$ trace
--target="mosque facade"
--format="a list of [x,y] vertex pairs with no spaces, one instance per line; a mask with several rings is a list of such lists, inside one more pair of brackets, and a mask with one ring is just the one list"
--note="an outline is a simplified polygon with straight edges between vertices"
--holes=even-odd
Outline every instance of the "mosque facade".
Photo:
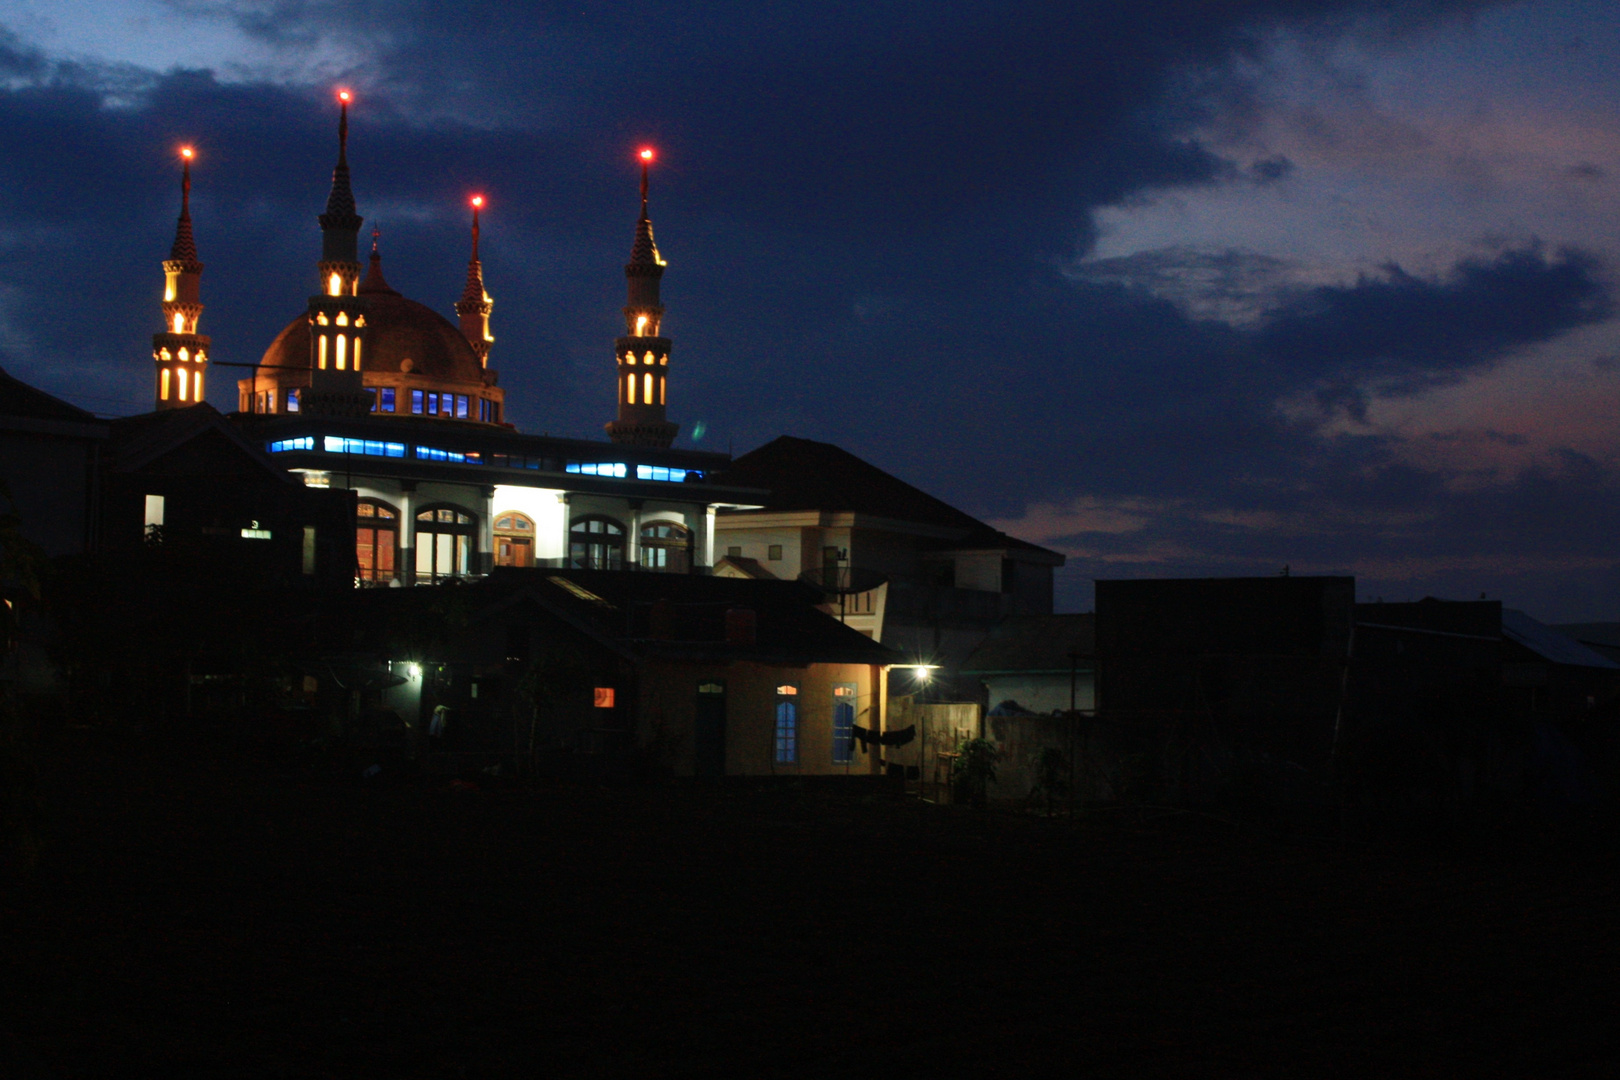
[[[703,573],[713,566],[716,513],[759,506],[764,493],[719,482],[730,456],[672,447],[679,427],[666,418],[673,342],[662,334],[661,279],[666,265],[656,246],[647,207],[647,151],[643,151],[641,201],[627,274],[626,333],[614,342],[617,413],[605,426],[607,442],[522,434],[506,418],[505,392],[491,363],[493,301],[486,289],[478,250],[480,201],[475,199],[466,286],[454,307],[457,323],[392,288],[384,276],[378,238],[373,234],[368,266],[358,259],[362,225],[347,163],[347,95],[341,95],[338,156],[325,211],[319,215],[322,248],[314,270],[319,289],[238,384],[237,428],[309,487],[346,489],[355,495],[355,580],[368,588],[437,583],[480,576],[501,565]],[[186,151],[177,235],[164,269],[163,331],[153,337],[155,407],[159,412],[202,403],[209,376],[209,338],[200,334],[202,268],[189,214],[190,160]]]

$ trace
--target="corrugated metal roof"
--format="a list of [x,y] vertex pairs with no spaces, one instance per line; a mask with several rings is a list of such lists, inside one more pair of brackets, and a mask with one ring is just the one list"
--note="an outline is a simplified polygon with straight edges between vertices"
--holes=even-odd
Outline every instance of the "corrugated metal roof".
[[1529,649],[1552,663],[1574,666],[1620,670],[1620,664],[1601,655],[1592,649],[1537,621],[1521,611],[1505,608],[1501,611],[1503,636]]

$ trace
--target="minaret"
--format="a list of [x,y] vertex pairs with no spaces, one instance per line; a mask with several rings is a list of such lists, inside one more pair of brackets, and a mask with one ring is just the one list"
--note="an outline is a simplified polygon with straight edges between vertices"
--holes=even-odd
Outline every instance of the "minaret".
[[302,412],[316,415],[362,416],[370,411],[372,393],[364,388],[362,370],[369,303],[359,292],[358,232],[363,220],[357,213],[346,158],[347,108],[352,96],[347,90],[340,91],[339,155],[325,214],[318,216],[323,234],[322,258],[319,264],[323,292],[310,298],[308,312],[310,335],[310,385],[302,400]]
[[463,294],[455,305],[462,332],[487,370],[488,353],[495,338],[490,334],[489,317],[494,302],[485,290],[479,255],[479,213],[484,201],[481,195],[471,198],[472,212],[471,254]]
[[639,153],[642,161],[641,206],[630,262],[625,267],[629,298],[624,310],[628,335],[616,339],[618,418],[604,427],[614,443],[663,448],[672,445],[679,427],[665,419],[666,383],[672,340],[659,335],[664,309],[660,301],[660,282],[666,265],[656,247],[648,211],[648,170],[654,151],[645,148]]
[[204,376],[210,339],[195,332],[203,307],[200,298],[200,279],[204,266],[198,259],[189,211],[190,164],[195,152],[190,146],[182,148],[182,206],[169,259],[164,261],[165,287],[162,309],[166,331],[153,335],[153,357],[156,369],[155,407],[160,410],[185,407],[205,400]]
[[338,94],[340,101],[339,152],[325,213],[318,216],[323,235],[322,259],[318,265],[322,292],[329,296],[354,295],[361,271],[358,259],[358,234],[364,219],[357,214],[346,156],[347,126],[347,107],[351,99],[350,91],[342,90]]

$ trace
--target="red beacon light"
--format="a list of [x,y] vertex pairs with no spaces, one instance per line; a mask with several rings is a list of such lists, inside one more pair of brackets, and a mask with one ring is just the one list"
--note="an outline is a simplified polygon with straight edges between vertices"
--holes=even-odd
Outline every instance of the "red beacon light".
[[639,151],[639,157],[645,162],[650,162],[654,156],[654,151],[650,148],[645,148]]
[[352,96],[350,91],[346,89],[342,89],[338,91],[338,97],[340,101],[346,104],[352,100]]
[[471,205],[476,208],[481,208],[484,203],[484,198],[480,195],[476,195],[471,198]]
[[184,146],[180,148],[180,155],[188,161],[194,158],[194,149],[189,146]]

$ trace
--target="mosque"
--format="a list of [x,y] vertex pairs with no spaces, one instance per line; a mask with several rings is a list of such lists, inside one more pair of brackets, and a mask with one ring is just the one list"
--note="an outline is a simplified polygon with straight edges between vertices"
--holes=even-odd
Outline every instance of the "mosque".
[[[319,291],[271,343],[250,376],[239,381],[236,427],[308,486],[350,489],[356,496],[356,574],[362,586],[426,584],[486,574],[495,566],[562,566],[685,573],[714,565],[715,514],[723,510],[757,508],[764,493],[717,482],[729,456],[672,448],[679,427],[666,419],[673,342],[663,335],[660,284],[666,265],[658,251],[647,207],[647,167],[652,151],[642,151],[641,207],[628,263],[624,335],[615,342],[617,417],[605,424],[607,442],[524,435],[505,419],[505,392],[492,364],[491,310],[478,252],[480,199],[473,199],[471,249],[464,291],[454,306],[459,325],[389,286],[374,232],[368,267],[359,258],[361,224],[347,159],[348,93],[340,94],[338,154],[325,211],[319,215],[321,248],[315,268]],[[185,150],[180,214],[170,257],[164,263],[163,331],[153,336],[155,407],[160,413],[204,402],[211,340],[199,332],[202,269],[189,211],[190,151]]]

